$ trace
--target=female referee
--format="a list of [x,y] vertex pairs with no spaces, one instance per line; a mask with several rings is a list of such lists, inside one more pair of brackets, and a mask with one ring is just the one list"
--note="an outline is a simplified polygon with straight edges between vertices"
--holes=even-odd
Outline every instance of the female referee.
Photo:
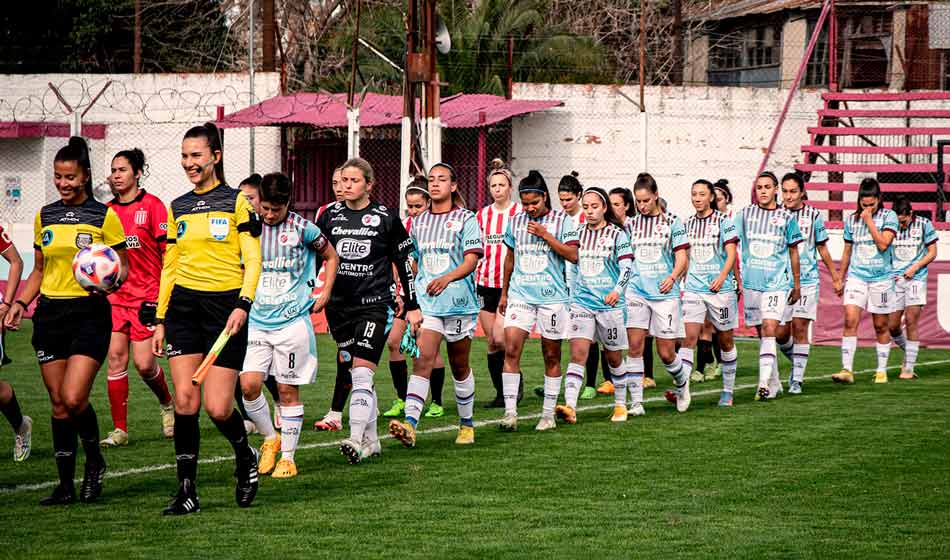
[[231,335],[204,380],[204,408],[236,452],[236,501],[240,507],[250,507],[258,487],[257,452],[249,445],[243,420],[234,406],[234,395],[238,372],[242,367],[248,338],[247,319],[261,270],[260,223],[245,196],[225,183],[221,137],[215,124],[207,123],[187,130],[182,143],[181,164],[194,189],[172,201],[169,213],[168,242],[162,273],[157,312],[157,324],[153,339],[153,352],[159,356],[167,354],[175,388],[175,447],[179,490],[163,515],[183,515],[199,511],[196,482],[199,444],[198,414],[202,398],[201,388],[191,384],[191,378],[222,331]]
[[94,243],[106,244],[116,250],[123,264],[118,286],[126,278],[126,239],[120,219],[111,209],[95,200],[92,195],[92,176],[87,145],[81,137],[71,137],[67,146],[58,151],[54,160],[54,182],[61,199],[43,207],[36,217],[34,227],[34,267],[6,322],[10,328],[17,328],[28,305],[39,294],[39,302],[33,316],[33,344],[52,406],[52,434],[59,481],[52,494],[39,502],[44,506],[69,504],[75,500],[74,479],[78,433],[86,456],[84,474],[79,497],[82,502],[93,502],[100,496],[106,464],[99,447],[99,430],[97,416],[88,398],[97,372],[108,353],[112,326],[110,303],[103,293],[90,294],[77,283],[72,272],[72,260],[80,249]]

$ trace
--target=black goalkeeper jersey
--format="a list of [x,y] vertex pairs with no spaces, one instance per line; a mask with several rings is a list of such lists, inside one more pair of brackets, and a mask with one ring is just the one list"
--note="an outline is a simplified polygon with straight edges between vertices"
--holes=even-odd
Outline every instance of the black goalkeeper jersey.
[[340,263],[328,305],[391,305],[393,301],[392,286],[394,282],[392,265],[404,262],[413,251],[414,245],[395,210],[371,201],[369,205],[361,210],[351,210],[342,202],[336,202],[326,209],[317,221],[317,225],[339,254]]

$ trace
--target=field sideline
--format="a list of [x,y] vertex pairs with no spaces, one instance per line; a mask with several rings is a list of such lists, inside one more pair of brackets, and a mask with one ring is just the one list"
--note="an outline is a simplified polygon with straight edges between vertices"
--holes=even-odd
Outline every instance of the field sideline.
[[[166,519],[158,514],[175,488],[172,443],[161,437],[157,403],[142,382],[130,371],[130,447],[105,451],[110,470],[100,504],[48,509],[36,505],[55,479],[49,432],[49,405],[29,343],[30,325],[6,338],[15,363],[1,370],[0,377],[12,381],[24,412],[35,420],[33,455],[25,464],[12,463],[12,434],[5,422],[0,432],[0,500],[3,504],[0,557],[58,557],[79,554],[107,557],[227,555],[234,558],[291,557],[428,557],[677,556],[700,557],[950,557],[950,423],[948,419],[950,351],[921,350],[918,381],[898,382],[893,368],[889,385],[874,386],[867,372],[851,387],[835,386],[828,377],[839,368],[838,348],[813,348],[804,395],[753,404],[757,346],[740,341],[737,405],[732,411],[715,408],[720,383],[696,384],[693,408],[685,415],[676,414],[661,398],[670,376],[658,370],[659,390],[647,391],[647,416],[614,426],[607,419],[613,399],[582,400],[578,426],[560,426],[555,433],[532,433],[541,404],[529,389],[541,376],[538,344],[528,344],[524,365],[528,381],[519,434],[501,434],[495,426],[501,411],[480,408],[491,393],[481,340],[476,341],[472,359],[478,382],[476,446],[454,446],[456,418],[451,381],[445,385],[446,419],[422,419],[418,447],[410,451],[385,439],[382,458],[356,467],[347,465],[334,446],[342,435],[310,432],[308,427],[325,412],[332,386],[332,343],[324,334],[318,338],[322,366],[317,384],[304,391],[306,418],[298,459],[301,476],[288,482],[263,477],[255,507],[241,511],[234,505],[231,448],[204,416],[198,488],[203,512],[186,518]],[[93,397],[103,435],[111,428],[103,374],[99,375]],[[386,364],[376,377],[382,407],[393,397]],[[859,350],[855,369],[873,368],[873,350]],[[897,366],[903,354],[895,349],[889,364]],[[782,357],[783,379],[790,365]]]

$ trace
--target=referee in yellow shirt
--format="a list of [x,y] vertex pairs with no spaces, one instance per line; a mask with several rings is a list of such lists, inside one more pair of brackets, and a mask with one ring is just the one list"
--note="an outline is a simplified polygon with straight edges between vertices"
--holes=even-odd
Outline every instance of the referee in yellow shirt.
[[175,430],[174,435],[179,491],[163,515],[184,515],[199,511],[196,482],[199,442],[198,416],[202,393],[200,388],[192,386],[191,378],[220,333],[226,328],[231,337],[204,380],[204,409],[234,448],[236,461],[236,499],[239,506],[248,508],[255,497],[258,485],[257,452],[249,445],[242,417],[234,407],[235,386],[247,345],[247,318],[261,271],[260,222],[244,195],[225,184],[221,136],[215,124],[208,123],[188,129],[181,144],[181,164],[194,188],[170,203],[167,246],[161,280],[157,314],[158,324],[152,341],[155,355],[167,354],[175,388]]
[[113,211],[92,197],[92,176],[87,145],[81,137],[71,137],[67,146],[58,151],[54,160],[54,182],[61,199],[43,207],[34,219],[34,268],[25,283],[20,299],[15,300],[6,325],[17,328],[30,302],[39,294],[39,302],[34,312],[32,341],[52,406],[52,429],[53,445],[60,482],[51,495],[41,501],[41,505],[64,505],[75,501],[74,480],[78,434],[86,456],[84,474],[79,497],[82,502],[93,502],[100,496],[106,464],[99,448],[99,426],[89,396],[95,377],[107,354],[111,336],[111,306],[104,294],[90,294],[77,283],[72,272],[72,260],[79,250],[93,243],[107,244],[117,251],[122,261],[122,281],[127,271],[125,250],[126,239],[121,222]]

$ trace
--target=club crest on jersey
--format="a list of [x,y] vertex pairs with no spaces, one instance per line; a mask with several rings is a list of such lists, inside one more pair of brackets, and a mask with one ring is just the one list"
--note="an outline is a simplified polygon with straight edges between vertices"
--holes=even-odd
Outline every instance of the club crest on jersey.
[[468,305],[469,301],[467,297],[463,296],[461,297],[453,297],[452,300],[453,306],[458,307],[463,307]]
[[364,226],[375,227],[379,225],[381,222],[380,216],[376,215],[367,214],[362,217],[362,223]]
[[771,217],[770,222],[771,225],[780,227],[784,226],[786,222],[784,217],[777,215],[775,215]]
[[53,231],[50,229],[46,229],[42,231],[41,242],[43,247],[49,246],[53,239]]
[[453,220],[447,220],[444,227],[447,231],[452,232],[461,231],[462,225],[461,221]]
[[655,233],[660,234],[665,234],[670,231],[669,225],[661,222],[662,223],[657,223],[654,229]]
[[228,237],[229,227],[228,219],[223,217],[209,217],[208,228],[209,226],[209,233],[214,240],[222,241]]
[[711,224],[708,228],[707,230],[710,236],[718,236],[720,232],[720,228],[719,226],[715,224]]
[[602,236],[598,241],[598,245],[601,247],[606,247],[610,244],[611,240],[607,237],[606,236]]
[[134,217],[134,223],[139,226],[142,226],[146,224],[148,220],[148,211],[144,209],[140,209],[135,212]]
[[295,231],[286,231],[281,233],[278,237],[278,243],[282,246],[293,246],[299,244],[299,234]]
[[75,244],[77,248],[82,249],[92,244],[93,238],[91,233],[85,233],[81,232],[77,234],[75,240]]

